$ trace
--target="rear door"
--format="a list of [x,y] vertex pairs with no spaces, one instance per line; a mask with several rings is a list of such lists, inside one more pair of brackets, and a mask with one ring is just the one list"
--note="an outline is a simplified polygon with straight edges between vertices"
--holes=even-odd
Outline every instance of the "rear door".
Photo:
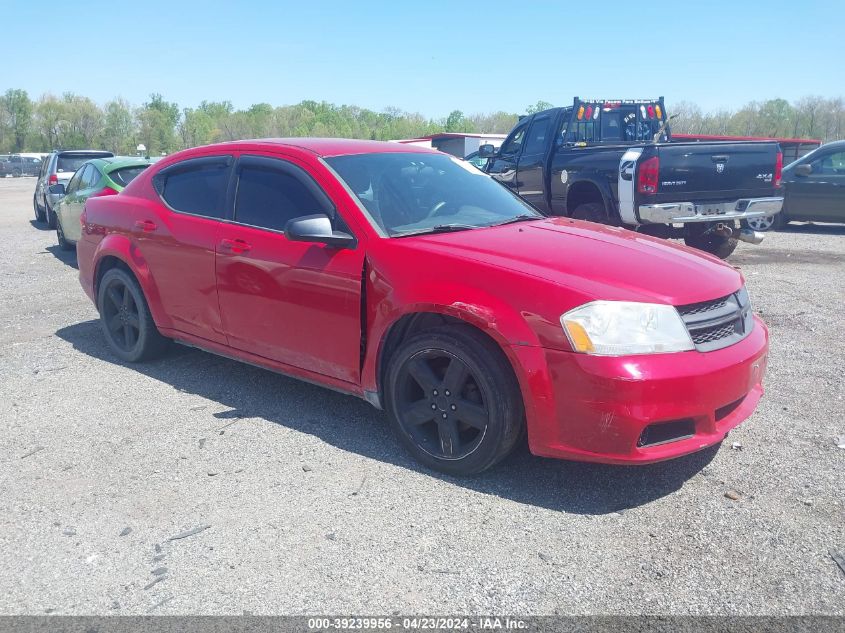
[[518,161],[517,176],[517,190],[521,197],[538,208],[545,211],[549,211],[545,171],[550,143],[553,132],[554,118],[549,114],[539,114],[533,117],[527,131],[521,154]]
[[492,159],[486,171],[494,178],[511,189],[517,190],[517,165],[524,142],[530,118],[518,124],[504,141],[499,151]]
[[692,143],[666,143],[657,146],[660,163],[658,192],[653,198],[654,202],[737,200],[741,198],[775,196],[773,179],[778,148],[776,142]]
[[845,152],[841,151],[819,155],[809,163],[812,171],[808,176],[794,176],[787,186],[788,195],[787,198],[789,219],[845,222]]
[[335,229],[350,232],[328,196],[301,164],[276,157],[244,155],[239,159],[236,170],[237,192],[234,203],[234,222],[223,224],[217,244],[217,285],[222,315],[229,346],[289,365],[352,383],[359,383],[361,327],[361,280],[364,252],[362,247],[341,249],[322,244],[290,241],[284,236],[284,226],[293,218],[320,213],[333,217]]
[[172,328],[199,338],[220,343],[226,343],[218,304],[215,269],[215,246],[219,229],[229,203],[229,188],[234,156],[227,154],[205,156],[181,161],[159,171],[153,178],[153,185],[159,197],[157,201],[148,203],[139,199],[129,229],[151,272],[164,313],[170,318]]

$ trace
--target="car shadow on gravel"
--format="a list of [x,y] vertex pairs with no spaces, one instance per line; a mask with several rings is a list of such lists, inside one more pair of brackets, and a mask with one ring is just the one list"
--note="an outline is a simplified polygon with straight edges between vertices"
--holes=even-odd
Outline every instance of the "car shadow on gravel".
[[33,219],[34,220],[29,220],[30,225],[37,230],[42,231],[53,231],[56,229],[50,229],[46,223],[39,222]]
[[68,251],[62,250],[60,246],[57,245],[47,246],[45,250],[50,253],[59,260],[65,264],[75,269],[78,269],[77,255],[75,249]]
[[[526,504],[569,513],[596,515],[618,512],[637,507],[671,494],[710,463],[718,451],[717,446],[686,457],[651,465],[627,467],[544,459],[531,455],[525,442],[503,462],[490,470],[471,478],[452,477],[428,470],[413,461],[391,432],[386,415],[361,400],[249,365],[176,344],[163,359],[147,363],[130,365],[119,360],[107,348],[97,320],[89,320],[60,329],[55,333],[79,351],[99,360],[126,367],[187,393],[220,403],[229,410],[212,414],[229,433],[237,431],[232,422],[242,418],[258,418],[315,436],[337,448],[444,480],[454,485]],[[175,424],[188,410],[172,412]]]

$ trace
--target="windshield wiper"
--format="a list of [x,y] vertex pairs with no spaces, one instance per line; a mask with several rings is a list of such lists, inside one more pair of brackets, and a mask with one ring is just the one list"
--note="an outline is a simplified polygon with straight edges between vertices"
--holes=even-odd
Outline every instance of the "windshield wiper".
[[441,233],[453,232],[481,228],[476,225],[453,223],[449,224],[441,224],[426,228],[397,233],[392,236],[397,238],[417,235]]
[[527,221],[538,220],[543,219],[544,216],[538,215],[525,214],[521,214],[505,220],[494,224],[486,225],[491,227],[500,226],[523,221]]

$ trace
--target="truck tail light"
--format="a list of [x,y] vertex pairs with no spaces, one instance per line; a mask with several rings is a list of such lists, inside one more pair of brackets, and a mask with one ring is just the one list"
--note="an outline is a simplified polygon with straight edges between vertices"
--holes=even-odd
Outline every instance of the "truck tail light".
[[95,197],[99,197],[111,195],[117,195],[119,192],[109,187],[105,187],[99,191],[98,191],[90,196],[91,198]]
[[48,179],[48,183],[49,185],[53,185],[58,183],[58,178],[56,174],[51,174]]
[[779,151],[777,154],[775,166],[774,177],[774,185],[777,189],[782,186],[782,178],[783,158],[783,154]]
[[638,181],[637,188],[639,193],[646,194],[652,194],[657,192],[659,175],[659,156],[654,156],[641,163],[638,170]]

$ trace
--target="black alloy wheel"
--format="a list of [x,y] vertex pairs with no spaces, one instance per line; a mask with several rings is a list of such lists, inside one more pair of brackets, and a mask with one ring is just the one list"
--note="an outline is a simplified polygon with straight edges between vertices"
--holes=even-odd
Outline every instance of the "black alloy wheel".
[[118,356],[129,362],[136,362],[153,358],[161,354],[166,348],[168,340],[159,333],[151,317],[147,303],[137,282],[131,274],[121,268],[114,268],[107,271],[99,284],[98,303],[102,328],[109,345]]
[[438,459],[453,460],[464,458],[475,450],[483,439],[489,424],[489,413],[482,397],[477,381],[464,362],[449,352],[442,350],[422,350],[408,360],[401,374],[397,398],[397,413],[403,429],[421,449]]
[[411,337],[392,356],[388,370],[386,389],[386,404],[400,439],[418,460],[431,468],[452,474],[465,475],[481,472],[505,457],[514,446],[524,425],[521,396],[512,370],[505,356],[490,339],[470,326],[447,326],[426,331]]

